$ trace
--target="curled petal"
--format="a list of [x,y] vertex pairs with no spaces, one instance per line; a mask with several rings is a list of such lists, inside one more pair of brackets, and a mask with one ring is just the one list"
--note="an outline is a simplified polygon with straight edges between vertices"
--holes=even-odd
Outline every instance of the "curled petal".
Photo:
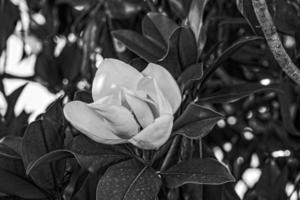
[[138,92],[143,92],[147,94],[158,106],[159,111],[159,115],[168,114],[173,114],[173,112],[172,108],[170,104],[161,91],[157,84],[156,80],[151,77],[145,77],[141,79],[140,80],[137,87]]
[[88,105],[90,106],[89,107],[96,111],[98,114],[104,118],[107,124],[113,132],[113,133],[119,137],[124,139],[128,139],[137,134],[140,128],[132,113],[126,108],[122,106],[116,105],[111,105],[103,104],[93,103]]
[[134,91],[136,88],[138,81],[143,77],[141,73],[131,66],[119,60],[115,59],[104,59],[101,63],[98,70],[97,70],[92,86],[92,93],[94,101],[96,101],[101,98],[110,94],[117,86],[121,86]]
[[142,149],[157,149],[161,146],[167,141],[170,136],[172,128],[173,122],[173,116],[169,115],[165,115],[155,119],[154,123],[151,124],[144,129],[139,133],[130,139],[129,142],[138,147]]
[[166,98],[170,104],[174,114],[176,111],[181,103],[181,93],[179,88],[176,82],[170,73],[164,68],[159,65],[151,63],[143,70],[142,74],[146,76],[149,76],[153,78],[157,81],[157,83],[163,94]]
[[94,111],[93,109],[89,108],[87,104],[80,101],[73,101],[71,102],[66,104],[64,108],[64,114],[66,118],[74,127],[93,140],[100,143],[110,144],[114,144],[123,143],[127,141],[115,135],[110,128],[105,122],[104,118]]
[[144,128],[150,124],[154,121],[154,115],[150,107],[147,102],[148,101],[144,101],[140,98],[134,95],[133,93],[129,92],[124,92],[124,94],[126,102],[136,117],[136,118],[139,122],[140,125]]

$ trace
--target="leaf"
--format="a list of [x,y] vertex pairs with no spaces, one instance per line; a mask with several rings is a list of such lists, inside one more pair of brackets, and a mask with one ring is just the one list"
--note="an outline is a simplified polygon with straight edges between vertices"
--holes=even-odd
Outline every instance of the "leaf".
[[104,169],[111,165],[128,159],[131,157],[121,145],[109,145],[97,143],[82,135],[78,135],[80,136],[75,137],[71,146],[69,150],[71,151],[77,160],[81,167],[91,172],[95,172],[100,169]]
[[282,92],[280,93],[278,93],[278,101],[279,99],[281,117],[283,124],[284,128],[292,135],[300,137],[300,133],[296,128],[294,124],[294,120],[292,118],[290,110],[291,104],[291,98],[289,92],[288,94],[289,89],[287,84],[282,84],[281,86]]
[[62,85],[62,78],[59,67],[56,62],[56,60],[51,49],[50,45],[51,44],[47,45],[45,49],[37,56],[34,69],[36,80],[42,84],[49,89],[49,91],[53,92],[55,93],[59,91]]
[[210,75],[224,62],[229,58],[238,50],[245,45],[251,42],[259,40],[261,40],[264,38],[257,36],[249,36],[242,38],[237,41],[232,45],[225,50],[220,57],[218,57],[214,63],[210,65],[208,69],[206,70],[205,70],[202,82],[205,82]]
[[175,121],[174,127],[175,131],[176,129],[178,130],[173,133],[182,135],[191,139],[196,139],[202,137],[204,137],[209,133],[219,120],[223,118],[224,117],[220,114],[212,110],[198,105],[193,103],[192,103],[188,105],[186,109],[180,117]]
[[0,175],[1,179],[0,184],[0,192],[7,194],[16,196],[27,199],[45,199],[46,197],[38,188],[26,180],[22,179],[22,178],[7,171],[2,169],[0,169]]
[[6,43],[9,37],[13,32],[15,28],[17,22],[20,18],[19,10],[18,7],[14,5],[11,1],[5,0],[6,1],[1,1],[0,6],[0,17],[1,21],[0,34],[0,57],[2,52],[6,47]]
[[5,137],[0,140],[0,144],[2,147],[5,146],[9,149],[13,151],[17,156],[17,157],[21,158],[22,154],[22,139],[21,137],[7,136]]
[[[23,140],[22,147],[22,157],[26,169],[30,164],[30,163],[35,161],[45,154],[49,152],[54,150],[63,148],[64,135],[61,125],[47,118],[45,118],[42,120],[35,121],[30,124],[26,130]],[[65,164],[64,162],[58,162],[53,165],[47,165],[41,166],[32,171],[30,175],[36,184],[46,189],[54,189],[56,183],[62,180],[64,172]]]
[[46,111],[43,116],[43,118],[46,118],[56,123],[57,123],[58,127],[59,125],[63,126],[65,124],[65,120],[63,110],[62,100],[63,100],[61,96],[60,98],[59,98],[53,102],[47,107]]
[[285,187],[288,181],[288,170],[287,166],[282,170],[281,171],[274,160],[267,162],[263,167],[262,172],[262,174],[259,180],[256,185],[255,189],[259,196],[265,199],[270,200],[276,200],[287,199],[287,196],[285,192]]
[[5,135],[9,136],[22,137],[24,134],[26,128],[28,124],[28,119],[30,115],[24,111],[19,114],[19,115],[15,117],[9,122],[8,127],[8,133]]
[[73,81],[80,76],[80,69],[82,58],[82,52],[80,48],[77,44],[76,42],[72,43],[69,43],[66,45],[57,59],[57,64],[59,67],[62,74],[62,77],[68,79],[69,81]]
[[16,103],[27,84],[24,84],[14,91],[7,97],[7,101],[8,105],[7,106],[7,110],[5,116],[6,121],[9,122],[15,117],[14,110]]
[[142,58],[149,62],[156,62],[161,58],[162,58],[165,53],[165,50],[161,47],[156,44],[149,39],[136,32],[129,30],[117,30],[112,32],[112,35],[126,45],[126,47]]
[[14,159],[21,159],[21,156],[18,154],[13,150],[7,146],[1,143],[0,144],[0,155],[2,155],[2,156]]
[[151,40],[159,46],[160,46],[165,49],[167,49],[169,39],[171,35],[178,27],[178,25],[173,21],[166,16],[162,14],[153,12],[149,12],[143,19],[142,24],[142,29],[143,35],[150,39]]
[[194,81],[200,80],[202,78],[203,74],[203,63],[197,63],[190,66],[185,70],[183,72],[178,78],[178,82],[181,87],[181,90],[190,83]]
[[190,8],[190,5],[192,0],[168,0],[168,2],[172,11],[172,13],[173,15],[178,17],[182,19],[183,20],[185,20],[187,18],[188,12]]
[[162,66],[168,70],[176,80],[181,73],[181,66],[179,52],[179,42],[181,30],[181,28],[177,28],[171,36],[169,40],[168,47],[168,49],[159,61],[158,64]]
[[223,165],[216,160],[211,158],[206,158],[202,159],[193,159],[179,163],[171,167],[165,171],[161,172],[162,177],[166,180],[168,187],[172,188],[176,188],[183,185],[188,183],[199,184],[219,185],[222,184],[235,181],[234,177],[230,173]]
[[180,32],[179,43],[179,53],[181,64],[183,69],[185,69],[189,66],[196,63],[197,59],[197,45],[194,34],[193,33],[191,29],[189,28],[182,27]]
[[74,96],[74,100],[77,100],[82,101],[86,103],[91,103],[95,101],[93,100],[91,92],[87,91],[77,91]]
[[233,85],[235,86],[224,87],[218,91],[212,94],[203,97],[199,97],[198,102],[220,103],[224,103],[233,102],[250,95],[256,93],[265,91],[268,92],[277,92],[281,93],[283,92],[279,87],[277,84],[273,84],[266,86],[264,86],[258,83],[245,83],[247,84]]
[[35,168],[43,164],[48,164],[52,162],[54,162],[60,160],[69,158],[74,157],[74,153],[71,151],[63,149],[58,149],[60,150],[55,150],[50,152],[46,154],[45,154],[36,160],[28,164],[27,168],[26,169],[26,174],[30,174],[31,171]]
[[109,0],[111,1],[107,1],[106,6],[107,6],[106,9],[108,13],[110,18],[115,19],[119,19],[124,20],[124,19],[132,17],[140,12],[142,12],[141,11],[143,7],[143,2],[139,0],[125,0],[121,1],[117,0]]
[[205,7],[208,1],[209,0],[193,0],[190,6],[190,9],[188,17],[190,25],[191,28],[195,36],[195,38],[197,43],[198,51],[198,55],[200,55],[204,47],[203,35],[205,34],[205,30],[203,26],[203,18]]
[[258,27],[260,27],[260,25],[256,17],[254,10],[252,6],[252,0],[237,0],[237,7],[241,13],[247,21],[253,32],[257,34],[262,36],[263,34],[262,30]]
[[155,199],[159,191],[161,185],[161,181],[158,176],[154,170],[133,159],[111,166],[105,173],[98,183],[97,190],[97,200],[131,200],[136,199],[151,200]]

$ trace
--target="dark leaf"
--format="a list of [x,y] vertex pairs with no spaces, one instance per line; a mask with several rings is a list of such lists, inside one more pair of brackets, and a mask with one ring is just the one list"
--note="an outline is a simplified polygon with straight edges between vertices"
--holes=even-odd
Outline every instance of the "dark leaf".
[[97,200],[129,200],[138,199],[151,200],[155,199],[157,195],[161,185],[161,181],[158,176],[154,170],[146,166],[134,159],[122,162],[113,166],[108,169],[98,183],[97,190]]
[[142,58],[149,62],[156,62],[160,59],[162,58],[165,53],[165,50],[161,47],[156,44],[149,39],[136,32],[129,30],[117,30],[112,32],[112,35],[126,45],[126,47]]
[[37,81],[44,85],[52,92],[56,92],[60,90],[62,82],[62,76],[60,72],[59,66],[58,66],[55,58],[51,51],[50,47],[48,47],[48,48],[42,51],[37,57],[34,70],[35,70],[35,74]]
[[264,39],[263,38],[258,36],[253,36],[249,37],[245,37],[241,39],[240,39],[225,50],[220,57],[218,57],[214,63],[210,65],[208,69],[206,70],[205,71],[203,79],[203,83],[220,65],[221,65],[229,58],[238,50],[245,45],[251,42],[252,42]]
[[181,30],[183,28],[179,28],[174,31],[169,40],[167,53],[166,51],[163,56],[158,63],[159,64],[167,69],[172,75],[176,80],[181,73],[181,68],[179,52],[179,41]]
[[190,7],[190,5],[192,1],[193,0],[168,0],[169,3],[173,14],[178,17],[182,19],[183,20],[187,18]]
[[10,94],[7,98],[7,104],[8,102],[7,110],[5,116],[6,121],[10,122],[15,115],[14,113],[14,109],[18,99],[20,96],[22,92],[26,86],[28,84],[24,84],[24,85],[20,87]]
[[130,65],[137,69],[137,70],[141,72],[147,67],[148,63],[143,59],[138,57],[139,58],[135,58],[130,61]]
[[45,114],[42,116],[45,118],[47,118],[52,121],[56,123],[58,124],[56,125],[61,125],[63,126],[65,122],[64,114],[63,111],[62,98],[58,98],[58,99],[51,103],[46,110]]
[[6,157],[14,159],[21,159],[21,156],[13,150],[7,146],[3,144],[0,141],[0,155]]
[[65,78],[69,81],[74,81],[80,74],[80,69],[82,58],[82,52],[80,48],[77,44],[76,42],[72,43],[69,43],[66,45],[57,59],[57,63],[59,67],[63,78]]
[[183,185],[188,183],[201,184],[218,185],[223,184],[229,182],[233,182],[235,179],[230,173],[225,166],[224,166],[216,160],[211,158],[205,158],[203,159],[193,159],[179,163],[173,166],[165,171],[161,172],[161,174],[167,183],[170,188],[176,188]]
[[106,2],[106,10],[109,16],[113,19],[122,19],[131,17],[135,15],[142,10],[144,2],[139,0],[125,0],[121,1],[117,0],[111,0]]
[[142,23],[142,27],[143,35],[154,42],[159,46],[160,46],[165,49],[167,49],[169,39],[171,35],[178,27],[178,25],[173,21],[166,16],[159,13],[151,12],[150,11],[143,19]]
[[[62,126],[55,122],[47,118],[42,119],[34,122],[30,124],[26,130],[23,140],[22,149],[23,161],[26,168],[30,166],[31,162],[34,162],[38,159],[43,155],[49,152],[54,150],[63,148],[64,136],[62,130],[61,131]],[[36,184],[46,189],[52,189],[56,186],[56,182],[61,180],[64,172],[65,162],[58,162],[53,165],[44,165],[37,168],[31,172],[30,176],[32,177]]]
[[187,69],[187,67],[191,65],[196,63],[197,59],[197,45],[194,34],[193,33],[191,29],[189,28],[182,27],[181,29],[179,41],[179,53],[181,64],[183,69]]
[[203,75],[203,64],[201,63],[197,63],[190,66],[186,69],[183,72],[178,78],[178,80],[177,80],[181,88],[182,89],[190,83],[194,81],[196,81],[201,79]]
[[200,55],[204,47],[205,41],[203,35],[205,34],[205,30],[203,24],[203,18],[205,7],[208,1],[209,0],[193,0],[191,4],[191,5],[188,17],[190,25],[191,28],[195,36],[196,41],[198,49],[198,54],[196,55]]
[[233,102],[250,95],[259,92],[264,92],[262,91],[271,92],[277,92],[282,93],[282,91],[277,84],[273,84],[266,86],[264,86],[258,83],[247,83],[245,84],[236,85],[234,86],[224,87],[218,91],[214,93],[207,96],[201,97],[198,100],[198,102],[220,103],[224,103]]
[[292,135],[300,137],[300,132],[296,128],[293,121],[291,111],[290,113],[291,102],[291,98],[289,92],[288,94],[289,89],[286,84],[284,84],[281,86],[282,92],[280,93],[278,93],[278,98],[280,105],[281,118],[283,123],[284,128]]
[[242,15],[244,16],[251,28],[254,32],[255,33],[259,35],[263,35],[263,33],[261,29],[260,30],[260,25],[256,17],[254,10],[252,6],[252,0],[237,0],[237,6]]
[[38,188],[26,180],[25,180],[20,177],[5,170],[1,169],[0,170],[0,175],[1,179],[0,184],[0,192],[7,194],[16,196],[27,199],[42,199],[46,198],[45,194],[41,192]]
[[3,145],[7,147],[9,149],[15,152],[16,155],[18,155],[19,159],[22,155],[22,139],[21,137],[7,136],[3,138],[0,141],[0,145],[3,146]]
[[81,167],[91,172],[95,172],[99,170],[100,169],[104,169],[111,165],[122,161],[130,158],[126,151],[122,146],[118,145],[109,145],[98,143],[97,143],[82,135],[78,135],[80,136],[75,137],[73,141],[72,145],[70,148]]
[[77,91],[74,96],[74,100],[82,101],[86,103],[91,103],[95,101],[93,100],[91,92],[87,91]]
[[278,167],[275,161],[268,161],[264,166],[262,170],[262,174],[256,186],[256,191],[260,197],[262,197],[268,200],[278,200],[287,199],[287,197],[285,191],[285,187],[288,180],[288,170],[289,169],[285,168],[281,171]]
[[63,149],[59,149],[61,150],[55,150],[50,152],[46,154],[45,154],[33,162],[29,163],[26,170],[26,174],[30,174],[31,171],[35,168],[41,165],[46,164],[60,160],[61,160],[74,157],[74,153],[71,151]]
[[223,118],[224,117],[220,114],[210,109],[192,103],[188,105],[188,106],[181,116],[175,121],[174,128],[174,129],[178,131],[173,132],[176,134],[179,134],[189,138],[194,139],[201,137],[204,137],[209,133],[219,120]]
[[28,119],[30,115],[24,111],[17,115],[19,116],[13,118],[9,123],[8,128],[8,135],[12,136],[21,137],[23,136],[26,128],[28,124]]

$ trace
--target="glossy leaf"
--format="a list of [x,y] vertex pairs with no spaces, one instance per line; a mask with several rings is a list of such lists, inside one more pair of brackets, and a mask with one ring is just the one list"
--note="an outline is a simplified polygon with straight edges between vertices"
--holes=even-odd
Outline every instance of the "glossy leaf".
[[203,24],[203,17],[205,8],[208,1],[209,0],[193,0],[191,4],[191,5],[188,17],[191,29],[193,30],[197,44],[198,50],[198,55],[200,55],[204,46],[205,42],[203,38],[204,33],[205,35],[205,30]]
[[218,185],[223,184],[229,182],[233,182],[235,179],[230,173],[225,166],[224,166],[216,160],[211,158],[205,158],[203,159],[193,159],[179,163],[171,167],[165,171],[161,172],[162,177],[166,180],[167,184],[170,188],[176,188],[183,185],[188,183],[199,184],[203,184]]
[[259,92],[264,92],[262,91],[271,92],[282,92],[282,90],[276,84],[272,84],[267,86],[264,86],[258,83],[249,83],[245,84],[237,85],[234,86],[224,87],[218,91],[212,94],[198,98],[198,102],[220,103],[224,103],[233,102],[250,95]]
[[197,63],[190,66],[185,70],[182,73],[178,78],[178,82],[181,88],[182,89],[191,82],[196,81],[201,79],[203,75],[203,64],[201,63]]
[[224,117],[220,114],[210,109],[192,103],[188,105],[188,106],[181,116],[175,121],[174,127],[175,131],[176,129],[178,130],[173,133],[182,135],[189,138],[194,139],[206,136],[209,133],[219,120],[223,118]]
[[43,199],[47,196],[43,193],[35,186],[31,183],[25,180],[20,177],[2,169],[0,169],[0,175],[1,179],[0,184],[0,192],[11,195],[16,196],[27,199]]
[[248,37],[245,37],[237,41],[225,50],[224,51],[209,67],[205,72],[203,78],[203,82],[206,81],[207,78],[221,65],[229,58],[238,50],[245,45],[251,42],[252,42],[264,39],[263,38],[258,36],[252,36]]
[[21,137],[7,136],[3,138],[0,141],[0,146],[2,146],[4,148],[9,149],[14,152],[15,156],[19,157],[20,159],[22,155],[22,139]]
[[[47,118],[43,120],[39,120],[34,122],[30,124],[26,130],[23,140],[22,149],[23,161],[26,168],[30,165],[30,163],[35,161],[43,155],[53,150],[63,148],[63,142],[64,136],[61,131],[62,126]],[[60,181],[63,175],[64,171],[64,162],[59,162],[54,165],[47,165],[41,166],[33,171],[30,175],[32,177],[36,184],[46,189],[52,189],[56,186],[56,181]],[[50,177],[46,179],[43,178]]]
[[129,159],[130,156],[125,148],[119,145],[109,145],[97,143],[82,135],[78,135],[80,136],[75,137],[69,150],[70,150],[77,160],[81,167],[91,172],[95,172],[100,169],[104,169],[108,167],[113,164]]
[[116,30],[118,31],[113,31],[112,34],[115,38],[119,40],[126,45],[126,47],[142,58],[149,62],[156,62],[163,56],[165,52],[163,48],[157,45],[149,39],[136,32],[129,30]]
[[155,199],[160,189],[161,181],[158,176],[154,170],[146,166],[134,159],[122,162],[113,166],[108,169],[98,183],[97,190],[97,200],[131,200],[136,199],[151,200]]
[[195,64],[197,60],[197,45],[195,37],[191,29],[189,28],[182,27],[180,32],[179,43],[179,47],[178,45],[179,50],[179,54],[181,63],[183,69],[187,69],[190,65]]
[[169,40],[168,47],[168,49],[160,59],[158,63],[159,64],[167,69],[172,75],[175,79],[180,75],[181,71],[181,66],[179,53],[178,48],[179,50],[179,40],[181,32],[181,28],[178,28],[171,36]]
[[159,13],[151,12],[150,11],[143,19],[142,23],[142,27],[143,35],[155,42],[158,46],[162,46],[165,49],[167,49],[168,42],[171,35],[178,27],[178,25],[173,21],[166,16]]

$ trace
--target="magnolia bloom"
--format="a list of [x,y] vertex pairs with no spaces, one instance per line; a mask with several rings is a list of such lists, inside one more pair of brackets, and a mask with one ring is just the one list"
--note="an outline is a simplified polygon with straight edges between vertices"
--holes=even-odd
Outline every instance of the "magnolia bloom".
[[66,118],[74,127],[93,140],[100,143],[111,144],[127,143],[128,142],[142,149],[157,149],[167,141],[170,135],[173,124],[173,115],[178,108],[181,102],[181,96],[180,91],[176,82],[168,71],[162,67],[158,65],[150,63],[144,71],[140,72],[131,66],[121,61],[114,59],[104,59],[100,65],[93,82],[92,89],[92,94],[94,102],[89,104],[79,101],[73,101],[66,104],[64,108],[64,113]]

